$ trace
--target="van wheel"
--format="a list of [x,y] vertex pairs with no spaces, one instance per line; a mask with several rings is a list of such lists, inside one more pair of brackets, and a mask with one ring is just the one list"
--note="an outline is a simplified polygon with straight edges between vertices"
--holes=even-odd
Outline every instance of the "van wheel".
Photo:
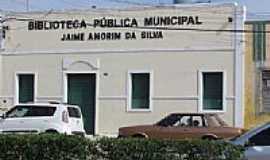
[[50,130],[46,130],[45,133],[48,134],[57,134],[59,133],[55,130],[51,129]]

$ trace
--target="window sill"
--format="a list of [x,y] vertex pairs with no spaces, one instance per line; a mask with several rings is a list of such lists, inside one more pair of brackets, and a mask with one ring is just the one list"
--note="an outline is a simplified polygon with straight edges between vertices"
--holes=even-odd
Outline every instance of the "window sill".
[[127,112],[134,113],[132,112],[144,113],[148,113],[149,111],[149,113],[153,111],[150,109],[128,109]]
[[202,110],[199,112],[204,113],[225,113],[227,111],[223,110]]

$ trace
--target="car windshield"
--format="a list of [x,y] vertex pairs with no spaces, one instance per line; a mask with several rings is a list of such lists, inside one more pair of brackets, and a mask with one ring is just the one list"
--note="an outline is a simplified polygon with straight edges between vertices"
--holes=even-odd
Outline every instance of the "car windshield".
[[167,127],[168,126],[172,126],[178,121],[180,121],[178,120],[182,117],[176,114],[172,114],[168,116],[163,119],[156,124],[156,125],[161,126]]
[[53,116],[55,112],[56,108],[57,107],[45,106],[39,106],[23,105],[19,105],[17,106],[16,106],[7,112],[6,115],[7,118],[24,117],[28,117],[45,116]]
[[270,122],[266,122],[268,123],[264,123],[250,129],[245,131],[245,133],[244,133],[232,138],[232,139],[229,140],[234,141],[240,137],[244,137],[253,133],[255,133],[261,130],[263,130],[263,129],[268,127],[269,125],[270,127]]
[[81,118],[81,114],[79,110],[79,109],[72,107],[68,107],[68,109],[69,117],[76,118]]

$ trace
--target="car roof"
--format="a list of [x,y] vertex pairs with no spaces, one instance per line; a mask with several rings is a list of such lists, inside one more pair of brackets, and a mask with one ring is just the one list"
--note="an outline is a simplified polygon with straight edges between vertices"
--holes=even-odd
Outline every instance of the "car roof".
[[215,115],[217,114],[209,113],[171,113],[168,115],[172,115],[185,116],[202,116],[209,115],[210,116]]
[[79,106],[75,105],[66,104],[62,103],[46,103],[48,102],[44,103],[35,103],[29,102],[31,103],[25,103],[14,105],[17,106],[28,106],[43,107],[49,107],[47,106],[56,107],[70,107],[79,108]]

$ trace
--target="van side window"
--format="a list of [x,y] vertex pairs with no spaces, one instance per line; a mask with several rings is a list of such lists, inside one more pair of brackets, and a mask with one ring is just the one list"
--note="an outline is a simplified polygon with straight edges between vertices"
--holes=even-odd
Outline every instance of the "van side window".
[[79,110],[76,108],[72,107],[68,107],[68,109],[69,117],[76,118],[81,118],[81,114]]

